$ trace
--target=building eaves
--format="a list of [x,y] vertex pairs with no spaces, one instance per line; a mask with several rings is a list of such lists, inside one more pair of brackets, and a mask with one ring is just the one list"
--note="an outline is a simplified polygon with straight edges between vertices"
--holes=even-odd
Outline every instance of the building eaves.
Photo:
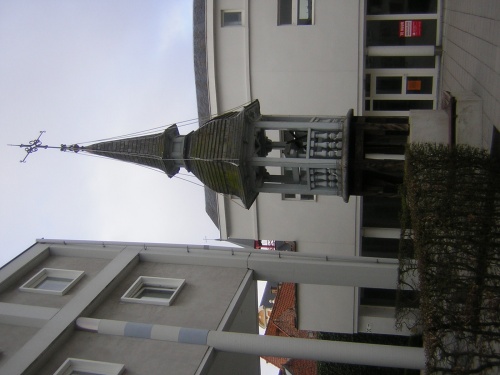
[[200,126],[210,118],[211,113],[210,106],[208,80],[207,54],[206,41],[206,0],[193,0],[193,44],[194,66],[195,84],[197,104],[199,124]]
[[[200,126],[210,118],[211,113],[210,106],[208,82],[207,56],[206,43],[206,0],[193,0],[193,44],[194,66],[195,85],[199,125]],[[218,206],[217,199],[217,193],[205,186],[205,209],[208,215],[219,230]]]

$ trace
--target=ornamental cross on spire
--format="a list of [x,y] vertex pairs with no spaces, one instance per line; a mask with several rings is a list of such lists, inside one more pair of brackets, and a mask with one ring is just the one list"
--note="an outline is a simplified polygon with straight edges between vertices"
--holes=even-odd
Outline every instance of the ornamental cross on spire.
[[17,146],[25,149],[26,153],[26,156],[21,160],[20,161],[21,163],[25,163],[28,156],[32,153],[38,151],[39,148],[43,148],[45,149],[50,147],[46,145],[42,145],[42,140],[41,142],[40,137],[46,132],[44,131],[40,131],[40,133],[37,139],[30,141],[29,144],[25,144],[15,145],[9,144],[9,146]]
[[45,131],[41,131],[37,139],[31,141],[27,144],[21,144],[17,145],[9,144],[9,146],[16,146],[22,148],[24,148],[27,154],[25,156],[20,162],[25,163],[28,156],[32,153],[36,152],[39,148],[48,149],[48,148],[55,149],[59,149],[62,151],[72,151],[77,152],[83,148],[77,145],[73,145],[67,146],[62,144],[60,147],[53,146],[43,145],[40,138]]

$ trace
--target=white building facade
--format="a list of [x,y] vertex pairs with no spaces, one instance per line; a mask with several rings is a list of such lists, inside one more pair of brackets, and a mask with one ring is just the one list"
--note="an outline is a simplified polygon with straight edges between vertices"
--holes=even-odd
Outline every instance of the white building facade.
[[[406,0],[254,0],[194,0],[195,62],[199,114],[201,118],[231,110],[259,98],[262,114],[319,116],[324,115],[345,115],[352,107],[355,115],[376,116],[407,116],[410,109],[435,109],[437,105],[441,6],[441,0],[412,1]],[[221,239],[239,239],[295,241],[298,252],[328,256],[349,256],[396,257],[400,235],[397,199],[384,199],[351,197],[348,204],[338,197],[261,193],[249,211],[242,208],[237,198],[207,193],[207,211],[220,230]],[[372,290],[347,287],[316,286],[301,284],[298,288],[298,316],[300,329],[349,333],[362,332],[402,334],[394,328],[394,291]],[[374,155],[373,158],[402,158],[403,155]]]
[[324,285],[341,285],[391,287],[397,274],[397,262],[339,258],[328,260],[296,254],[276,253],[195,245],[53,240],[40,239],[31,247],[0,269],[0,374],[47,375],[77,374],[186,374],[258,374],[260,370],[259,356],[275,356],[388,367],[420,369],[426,365],[423,349],[383,345],[375,345],[306,339],[258,336],[256,279],[265,279]]
[[79,373],[120,374],[124,371],[128,374],[220,374],[231,368],[240,368],[239,372],[247,374],[259,373],[260,365],[258,356],[217,352],[212,347],[154,340],[142,336],[138,337],[109,336],[78,330],[76,320],[83,317],[130,322],[138,328],[152,324],[199,329],[258,333],[256,310],[256,284],[249,269],[225,266],[192,264],[171,255],[203,250],[203,246],[120,243],[105,243],[79,241],[40,241],[3,267],[0,271],[0,374],[68,374],[72,370]]

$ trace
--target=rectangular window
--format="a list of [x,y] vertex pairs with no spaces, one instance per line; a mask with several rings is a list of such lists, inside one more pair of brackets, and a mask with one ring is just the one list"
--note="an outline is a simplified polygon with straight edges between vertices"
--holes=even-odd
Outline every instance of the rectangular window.
[[371,95],[371,74],[366,74],[365,77],[365,82],[364,80],[365,86],[365,97],[369,98]]
[[229,11],[223,10],[222,13],[222,27],[233,26],[242,26],[242,12],[240,11]]
[[284,200],[303,201],[315,201],[315,195],[307,194],[302,194],[284,193],[286,194],[282,194],[282,199]]
[[365,196],[363,199],[363,213],[362,226],[365,227],[394,228],[400,228],[401,226],[400,218],[401,204],[400,199],[396,197],[395,198],[372,196]]
[[422,24],[421,28],[423,33],[418,37],[400,37],[400,20],[370,20],[366,22],[366,46],[389,46],[412,45],[435,45],[436,41],[437,22],[434,18],[430,20],[421,20]]
[[435,68],[435,56],[366,56],[366,69],[402,69],[407,68],[411,69],[426,68]]
[[19,288],[22,291],[41,293],[47,294],[64,295],[83,277],[85,271],[44,268],[31,278]]
[[360,288],[360,304],[370,306],[379,306],[394,307],[396,304],[396,290],[386,289],[364,288]]
[[185,283],[185,279],[177,279],[140,276],[134,283],[125,293],[120,300],[126,302],[140,303],[162,305],[171,305]]
[[313,25],[313,0],[278,0],[278,25]]
[[278,0],[278,25],[288,25],[292,24],[292,4],[293,0]]
[[47,277],[41,282],[37,285],[38,290],[39,289],[50,290],[60,291],[64,290],[71,282],[73,280],[69,278],[57,277],[49,277],[51,276]]
[[383,76],[381,77],[376,77],[376,94],[401,94],[402,90],[402,76],[396,77],[391,77]]
[[430,14],[437,13],[437,0],[400,0],[396,1],[390,0],[367,0],[366,6],[368,15],[391,14],[401,14],[424,13]]
[[398,258],[400,241],[401,240],[392,238],[384,238],[362,237],[362,248],[361,255],[366,257]]
[[386,289],[366,288],[360,288],[360,305],[371,306],[396,307],[397,302],[406,307],[415,308],[419,308],[419,292],[412,290],[405,290],[399,291]]
[[407,111],[417,109],[433,109],[433,100],[373,100],[373,111]]
[[87,360],[72,358],[68,358],[57,370],[53,375],[63,375],[80,374],[93,375],[91,374],[100,375],[119,375],[123,373],[124,369],[124,365],[120,364],[96,361]]

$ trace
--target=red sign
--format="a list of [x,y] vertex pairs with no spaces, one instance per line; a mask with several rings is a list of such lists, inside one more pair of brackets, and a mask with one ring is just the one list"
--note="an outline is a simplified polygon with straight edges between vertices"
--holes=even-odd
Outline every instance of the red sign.
[[420,37],[422,32],[422,21],[418,20],[408,20],[406,21],[399,21],[399,37]]
[[407,91],[421,91],[421,80],[408,80],[407,85]]

